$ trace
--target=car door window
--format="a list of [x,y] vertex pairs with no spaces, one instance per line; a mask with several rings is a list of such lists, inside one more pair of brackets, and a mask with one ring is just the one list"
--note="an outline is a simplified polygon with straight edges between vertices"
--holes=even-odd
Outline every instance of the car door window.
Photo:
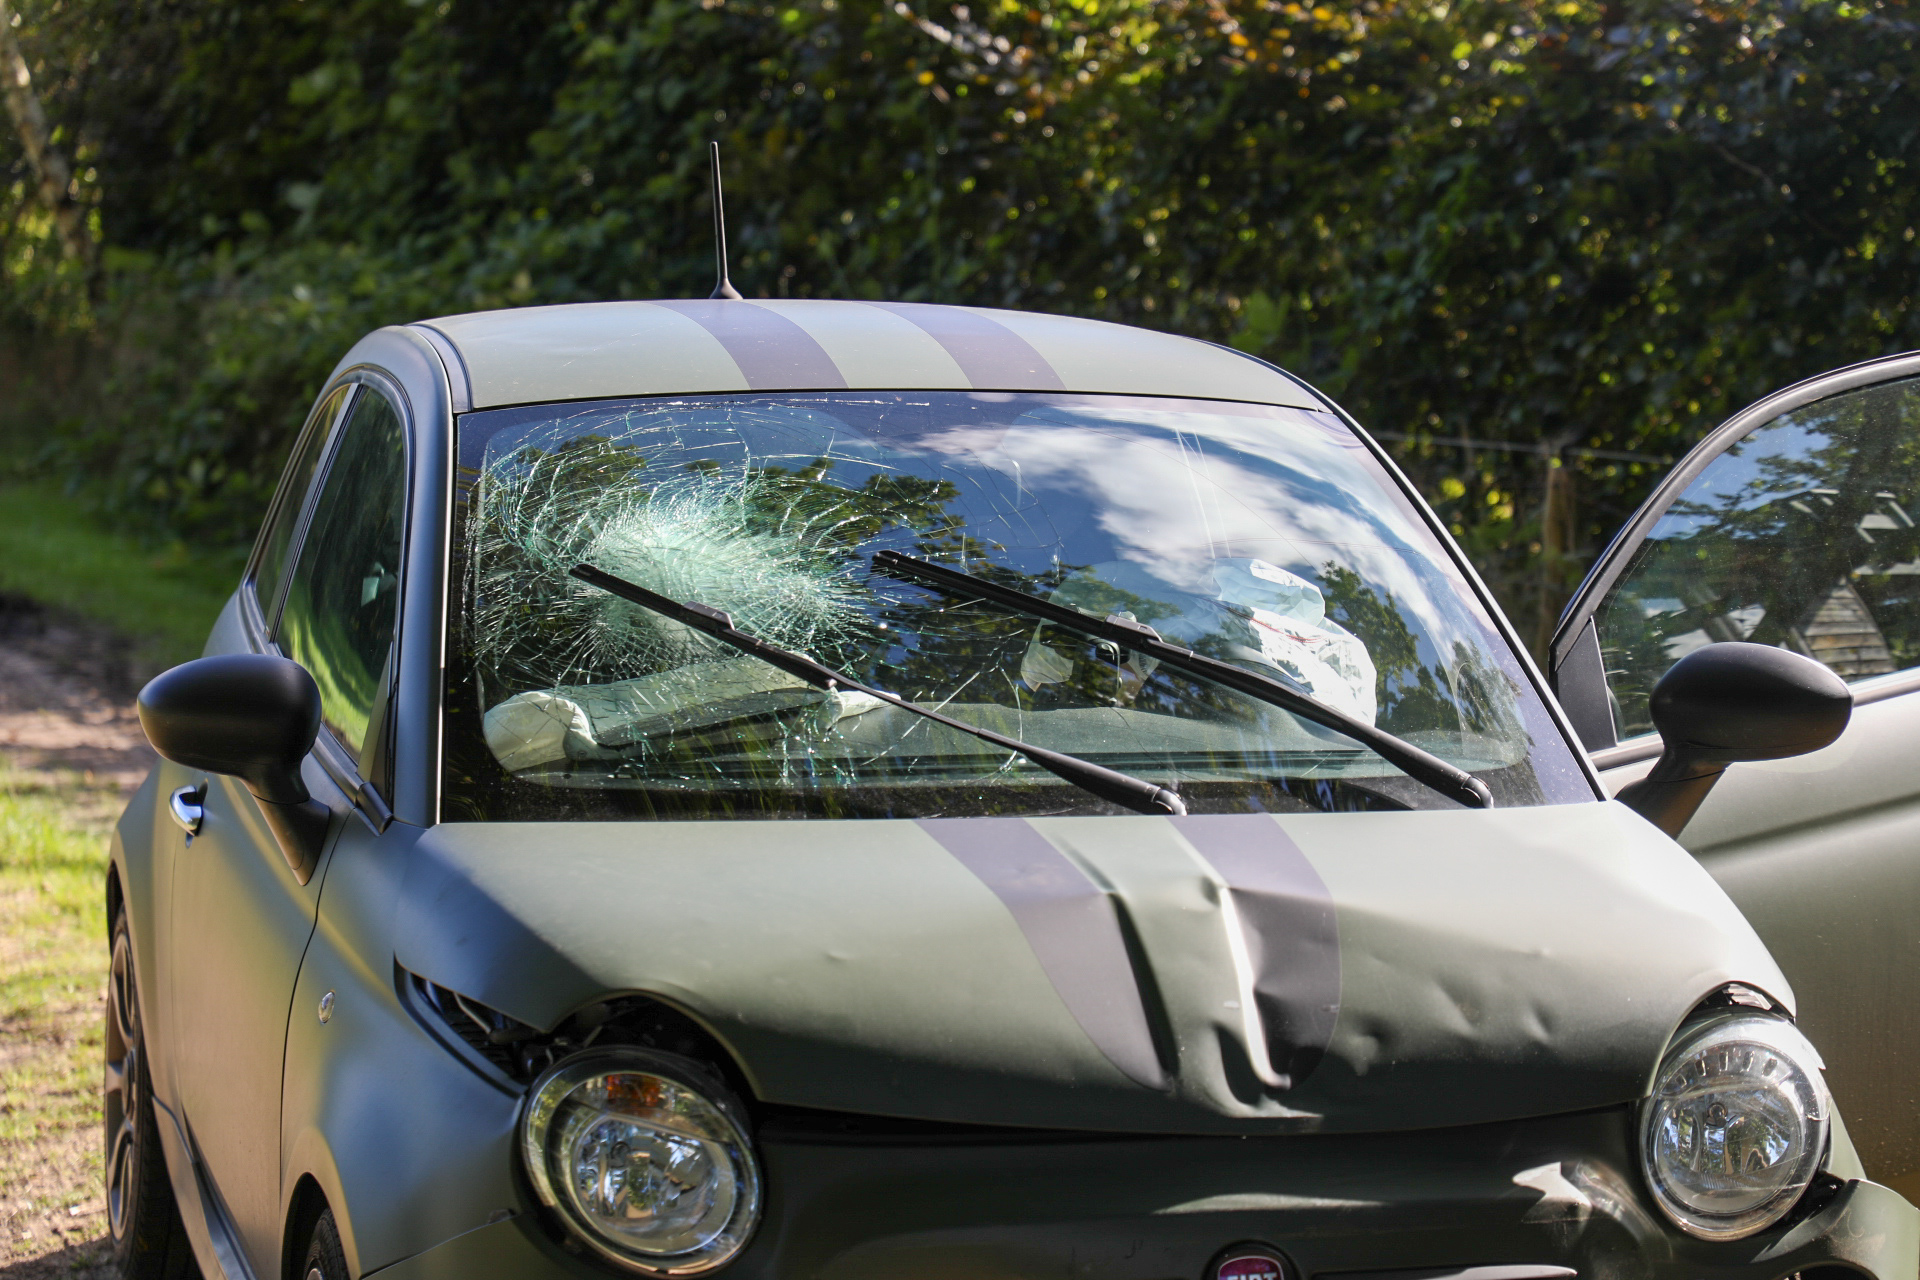
[[384,671],[396,623],[406,484],[405,445],[402,421],[388,398],[370,389],[359,395],[337,445],[290,581],[275,638],[283,653],[306,666],[320,688],[324,724],[359,763],[364,763],[370,717]]
[[279,598],[286,559],[304,510],[307,493],[335,421],[354,389],[349,385],[335,390],[313,416],[296,444],[281,483],[276,502],[261,536],[262,549],[253,580],[260,607],[268,616]]
[[1793,410],[1762,424],[1709,463],[1656,523],[1594,615],[1599,643],[1621,738],[1652,732],[1647,699],[1655,683],[1679,657],[1710,642],[1740,640],[1783,647],[1814,657],[1851,682],[1920,665],[1920,378],[1848,391]]

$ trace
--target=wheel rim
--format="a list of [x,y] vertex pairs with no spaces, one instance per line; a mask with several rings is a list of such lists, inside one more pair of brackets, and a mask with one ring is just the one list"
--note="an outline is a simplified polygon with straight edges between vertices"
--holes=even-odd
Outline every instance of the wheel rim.
[[114,934],[107,1000],[103,1110],[105,1127],[105,1177],[110,1230],[116,1242],[124,1238],[131,1220],[136,1174],[136,1142],[141,1103],[140,1022],[129,935],[123,927]]

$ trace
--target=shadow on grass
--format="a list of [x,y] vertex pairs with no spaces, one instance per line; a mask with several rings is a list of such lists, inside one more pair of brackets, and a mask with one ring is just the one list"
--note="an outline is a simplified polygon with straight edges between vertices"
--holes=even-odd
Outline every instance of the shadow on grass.
[[0,1280],[106,1280],[116,1274],[113,1265],[111,1242],[104,1234],[39,1256],[0,1262]]

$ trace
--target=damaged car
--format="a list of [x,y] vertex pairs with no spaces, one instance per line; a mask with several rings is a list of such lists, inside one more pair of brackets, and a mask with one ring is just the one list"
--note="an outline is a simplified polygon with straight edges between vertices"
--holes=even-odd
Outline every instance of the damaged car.
[[107,1185],[115,1255],[127,1280],[692,1276],[1051,1280],[1523,1280],[1823,1276],[1910,1280],[1920,1262],[1920,1214],[1863,1168],[1781,967],[1713,877],[1674,840],[1731,762],[1795,757],[1833,743],[1851,714],[1847,685],[1813,658],[1750,640],[1695,646],[1647,695],[1660,759],[1620,800],[1610,799],[1572,726],[1446,532],[1376,445],[1329,399],[1276,367],[1216,345],[1089,320],[924,304],[718,300],[579,304],[447,317],[368,334],[325,383],[207,652],[143,691],[140,717],[162,760],[119,822],[107,888],[113,953],[106,1044]]

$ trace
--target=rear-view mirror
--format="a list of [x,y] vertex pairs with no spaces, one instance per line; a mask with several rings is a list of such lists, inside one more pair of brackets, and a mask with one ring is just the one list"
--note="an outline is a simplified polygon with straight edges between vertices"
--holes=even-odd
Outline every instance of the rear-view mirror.
[[148,683],[138,696],[138,712],[143,730],[158,755],[188,768],[239,777],[252,793],[297,879],[304,885],[317,862],[329,816],[328,808],[312,799],[300,773],[301,763],[314,745],[321,719],[320,694],[310,674],[296,662],[272,655],[240,654],[202,658],[168,670]]
[[1649,703],[1652,718],[1664,741],[1664,752],[1645,778],[1623,789],[1617,797],[1670,835],[1678,836],[1729,763],[1787,758],[1819,750],[1836,740],[1849,723],[1853,698],[1844,680],[1812,658],[1770,646],[1740,642],[1704,645],[1676,662],[1656,684]]

